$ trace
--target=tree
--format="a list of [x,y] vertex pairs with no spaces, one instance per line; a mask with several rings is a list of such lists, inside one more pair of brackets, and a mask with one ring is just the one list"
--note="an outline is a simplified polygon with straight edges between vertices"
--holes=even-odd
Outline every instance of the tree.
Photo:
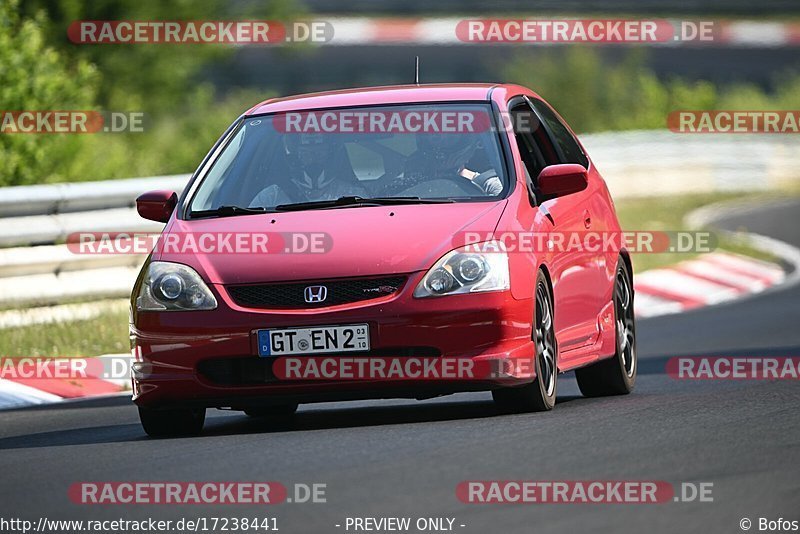
[[[65,55],[46,44],[44,30],[47,24],[46,18],[41,14],[31,18],[21,18],[17,11],[19,0],[0,0],[0,111],[47,110],[93,110],[99,79],[96,69],[86,60],[69,61]],[[61,181],[73,155],[80,145],[79,134],[46,134],[0,133],[0,186],[39,183],[49,181]]]
[[203,81],[203,69],[212,62],[226,61],[234,52],[234,47],[222,44],[100,44],[74,44],[68,41],[67,30],[71,23],[82,20],[173,21],[212,20],[245,20],[249,19],[286,20],[299,14],[291,0],[274,0],[267,2],[245,2],[233,3],[226,0],[178,1],[106,0],[27,0],[22,8],[29,16],[44,10],[48,17],[48,34],[54,47],[69,48],[69,53],[85,59],[96,65],[104,79],[97,99],[105,109],[124,110],[146,110],[152,117],[181,108],[193,92],[204,90],[197,85]]

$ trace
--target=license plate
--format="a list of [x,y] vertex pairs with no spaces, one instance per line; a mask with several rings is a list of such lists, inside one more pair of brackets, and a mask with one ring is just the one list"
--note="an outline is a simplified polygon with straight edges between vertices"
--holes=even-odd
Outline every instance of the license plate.
[[279,329],[257,330],[259,356],[268,357],[286,355],[365,351],[369,351],[369,327],[366,323],[357,325],[333,326],[291,329]]

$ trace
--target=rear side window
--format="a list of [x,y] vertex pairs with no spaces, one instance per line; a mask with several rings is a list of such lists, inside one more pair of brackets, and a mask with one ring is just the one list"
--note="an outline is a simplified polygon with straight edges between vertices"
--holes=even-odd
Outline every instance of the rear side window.
[[540,100],[531,99],[533,105],[543,121],[547,124],[563,154],[566,162],[580,164],[588,168],[588,159],[575,138],[564,124],[555,114],[550,107]]

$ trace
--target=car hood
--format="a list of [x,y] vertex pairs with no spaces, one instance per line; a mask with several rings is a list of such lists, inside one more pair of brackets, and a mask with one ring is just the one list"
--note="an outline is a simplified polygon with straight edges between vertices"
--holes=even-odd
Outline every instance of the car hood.
[[[175,219],[165,233],[179,235],[178,245],[154,253],[154,258],[193,266],[209,283],[234,284],[274,281],[307,280],[405,273],[426,270],[442,255],[464,243],[464,232],[479,232],[481,236],[490,236],[496,227],[507,201],[496,202],[465,202],[449,204],[424,204],[362,207],[263,214],[184,221]],[[196,254],[188,244],[203,235],[222,236],[233,233],[232,245],[239,233],[247,238],[265,233],[268,237],[267,253],[254,252],[247,244],[244,252],[231,253],[229,248],[220,246],[212,253]],[[308,236],[314,234],[324,238],[324,252],[284,253],[284,244],[288,246],[287,234]]]

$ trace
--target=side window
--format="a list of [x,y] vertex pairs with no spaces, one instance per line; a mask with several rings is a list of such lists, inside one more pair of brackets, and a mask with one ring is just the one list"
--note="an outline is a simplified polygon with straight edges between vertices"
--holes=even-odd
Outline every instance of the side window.
[[234,158],[241,150],[244,143],[246,126],[240,125],[238,130],[226,145],[227,147],[213,163],[213,165],[204,178],[205,187],[200,190],[192,201],[192,209],[196,211],[211,209],[216,207],[212,205],[212,199],[217,196],[224,184],[224,179],[232,168]]
[[539,173],[545,165],[540,151],[536,145],[530,126],[531,122],[536,120],[534,115],[528,106],[524,104],[520,104],[512,108],[511,113],[513,124],[513,128],[518,148],[525,167],[527,177],[526,181],[530,183]]
[[536,189],[535,181],[542,169],[547,166],[559,162],[557,154],[546,133],[541,126],[539,119],[527,103],[521,103],[511,107],[511,116],[516,140],[526,171],[526,181],[531,191]]
[[536,99],[531,99],[534,107],[539,115],[549,128],[553,135],[567,163],[578,163],[588,168],[588,159],[581,149],[577,141],[565,125],[555,114],[550,107],[540,100]]

